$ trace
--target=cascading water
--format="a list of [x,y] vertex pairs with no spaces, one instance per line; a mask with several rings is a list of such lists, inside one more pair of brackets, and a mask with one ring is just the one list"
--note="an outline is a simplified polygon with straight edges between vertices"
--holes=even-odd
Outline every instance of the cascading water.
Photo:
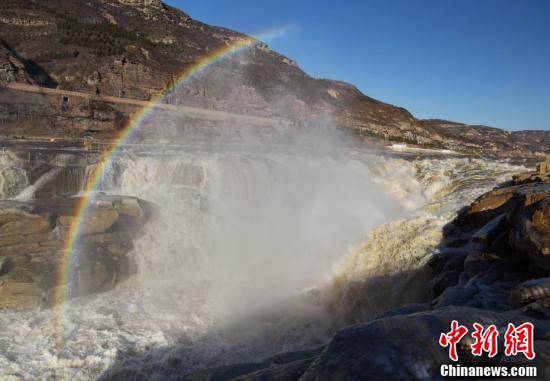
[[[155,219],[146,226],[145,234],[136,241],[135,254],[139,272],[113,291],[67,302],[63,325],[64,348],[56,348],[56,316],[54,311],[1,311],[0,323],[6,333],[0,337],[0,377],[35,379],[61,378],[83,380],[97,377],[110,367],[132,369],[167,379],[204,367],[256,360],[280,351],[311,347],[325,343],[333,329],[349,320],[348,313],[364,314],[365,309],[376,309],[375,303],[362,293],[350,291],[349,285],[368,277],[392,275],[417,263],[432,250],[439,238],[437,232],[457,208],[494,183],[495,177],[519,170],[507,164],[464,159],[428,159],[412,161],[381,157],[359,150],[332,154],[270,151],[233,150],[179,152],[163,155],[119,154],[102,186],[102,191],[141,197],[154,203],[157,210]],[[399,294],[402,288],[378,291],[387,306],[407,300]],[[352,303],[354,309],[344,309],[339,303],[344,300]]]
[[15,196],[25,189],[30,185],[28,175],[21,163],[11,157],[5,153],[0,153],[0,199],[7,199]]
[[[392,189],[394,194],[410,194],[415,187],[420,187],[426,203],[407,217],[396,220],[382,226],[371,233],[366,241],[338,261],[332,283],[327,292],[328,305],[334,320],[340,325],[368,320],[390,309],[396,308],[408,303],[423,302],[430,300],[430,273],[424,266],[429,254],[437,249],[443,238],[443,226],[453,219],[460,208],[471,203],[477,197],[501,182],[509,180],[512,174],[525,171],[529,168],[508,163],[466,158],[460,159],[421,159],[406,163],[401,160],[381,160],[375,167],[377,181]],[[406,172],[412,172],[415,176],[407,176]]]
[[81,191],[96,158],[88,158],[78,154],[47,154],[33,159],[20,157],[18,153],[5,151],[0,154],[0,200],[11,199],[21,201],[26,201],[34,199],[45,199],[71,193],[77,193]]
[[[384,193],[372,180],[367,165],[356,160],[327,157],[311,157],[288,154],[271,154],[219,153],[214,155],[197,154],[166,158],[120,158],[121,175],[111,191],[125,194],[138,192],[137,196],[153,201],[161,214],[149,228],[147,237],[138,242],[141,255],[140,276],[166,280],[176,278],[178,283],[186,283],[189,276],[196,277],[201,273],[196,266],[203,268],[204,280],[210,287],[210,302],[218,311],[217,317],[224,320],[272,305],[291,296],[303,288],[325,280],[330,274],[332,264],[349,244],[361,241],[366,231],[402,213],[402,206]],[[166,276],[162,274],[175,270],[180,275]]]

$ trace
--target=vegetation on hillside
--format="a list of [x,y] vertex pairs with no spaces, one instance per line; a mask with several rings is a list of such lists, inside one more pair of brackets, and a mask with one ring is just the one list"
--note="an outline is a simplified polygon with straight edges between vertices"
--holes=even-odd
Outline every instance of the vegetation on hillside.
[[60,32],[60,43],[67,45],[74,45],[88,49],[91,54],[98,56],[118,55],[124,53],[128,44],[139,42],[141,44],[151,44],[146,38],[135,32],[127,30],[118,26],[105,21],[98,23],[90,23],[80,22],[69,17],[64,17],[57,22],[57,27]]

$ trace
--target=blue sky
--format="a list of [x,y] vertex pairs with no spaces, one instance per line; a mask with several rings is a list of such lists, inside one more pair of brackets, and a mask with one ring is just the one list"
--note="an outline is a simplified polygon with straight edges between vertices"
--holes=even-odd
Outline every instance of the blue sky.
[[362,0],[317,1],[283,0],[273,1],[251,0],[167,0],[168,4],[179,8],[198,20],[253,35],[272,28],[288,28],[285,34],[267,43],[271,48],[297,61],[301,68],[314,77],[330,78],[353,83],[367,95],[406,108],[419,118],[440,118],[474,124],[483,124],[512,130],[531,129],[550,129],[550,0]]

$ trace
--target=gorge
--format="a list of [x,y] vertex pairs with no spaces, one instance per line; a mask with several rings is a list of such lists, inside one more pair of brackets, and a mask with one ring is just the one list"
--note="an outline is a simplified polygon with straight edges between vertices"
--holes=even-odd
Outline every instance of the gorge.
[[[227,29],[206,25],[157,0],[4,0],[0,6],[0,322],[0,380],[283,380],[440,379],[438,366],[450,360],[437,340],[455,318],[468,325],[479,322],[505,327],[509,323],[533,322],[536,359],[527,363],[522,355],[497,358],[504,363],[535,364],[543,372],[550,366],[550,262],[550,156],[549,131],[510,131],[433,119],[420,121],[405,109],[370,98],[348,83],[309,77],[294,61],[271,50],[264,42]],[[459,353],[468,362],[470,337]]]
[[[119,216],[148,216],[140,233],[109,220],[109,213],[97,220],[95,228],[105,233],[90,232],[99,245],[89,252],[118,253],[135,265],[87,265],[79,268],[95,268],[93,277],[75,272],[72,279],[89,279],[84,293],[79,281],[61,310],[28,308],[23,302],[36,301],[12,286],[22,277],[33,277],[36,266],[23,265],[21,260],[13,261],[12,273],[3,271],[2,300],[20,300],[18,308],[3,309],[0,315],[5,330],[1,368],[5,375],[28,379],[45,375],[51,378],[89,379],[101,376],[105,379],[227,379],[246,374],[284,372],[283,380],[293,378],[285,372],[304,374],[334,333],[348,325],[394,314],[411,320],[420,311],[478,316],[500,316],[498,311],[520,307],[539,320],[546,310],[539,296],[520,297],[532,302],[508,305],[508,293],[533,273],[505,270],[505,287],[492,275],[483,275],[492,286],[478,296],[459,282],[461,272],[487,271],[502,265],[496,257],[474,258],[479,253],[467,244],[470,234],[486,220],[459,215],[455,233],[445,233],[459,207],[473,201],[483,191],[526,167],[480,159],[434,157],[422,159],[383,155],[358,147],[337,148],[332,136],[330,152],[316,144],[306,150],[304,145],[255,150],[229,145],[212,153],[212,147],[173,152],[127,153],[118,156],[94,203],[103,211],[117,210]],[[3,201],[6,206],[37,204],[30,199],[44,195],[50,208],[65,199],[49,196],[84,187],[86,165],[94,166],[94,159],[69,159],[49,156],[55,176],[29,192],[24,180],[33,173],[10,155],[3,157],[3,184],[24,184],[4,188],[16,201]],[[545,181],[546,176],[516,178],[518,182]],[[473,211],[497,207],[491,201]],[[489,233],[490,241],[478,241],[490,247],[496,233]],[[459,310],[463,306],[476,306],[472,312]],[[70,163],[85,165],[82,170],[66,165]],[[278,352],[287,352],[274,359],[264,360]],[[536,326],[546,329],[542,319]],[[124,194],[123,199],[108,194]],[[61,349],[56,343],[63,337]]]

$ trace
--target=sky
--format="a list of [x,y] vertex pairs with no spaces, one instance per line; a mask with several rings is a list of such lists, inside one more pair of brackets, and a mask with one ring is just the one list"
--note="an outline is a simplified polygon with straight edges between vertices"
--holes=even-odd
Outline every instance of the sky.
[[550,130],[550,0],[341,0],[337,1],[283,0],[164,0],[169,4],[179,8],[194,18],[209,24],[226,27],[250,35],[257,35],[267,30],[281,28],[285,33],[267,42],[270,48],[296,61],[303,70],[314,77],[336,79],[354,84],[366,95],[406,108],[419,118],[439,118],[471,124],[482,124],[511,130],[540,129]]

